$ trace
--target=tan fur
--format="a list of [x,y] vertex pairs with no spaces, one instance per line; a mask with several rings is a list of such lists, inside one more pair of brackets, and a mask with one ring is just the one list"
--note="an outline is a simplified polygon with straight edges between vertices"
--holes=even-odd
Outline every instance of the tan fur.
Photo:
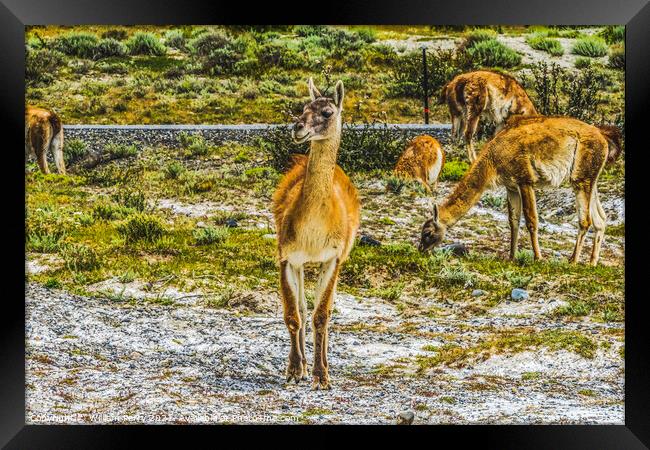
[[404,152],[400,157],[395,167],[394,172],[397,176],[414,179],[420,181],[427,191],[431,194],[431,185],[435,185],[444,165],[445,159],[445,154],[444,150],[438,141],[433,137],[426,135],[416,137],[409,142]]
[[[314,339],[313,389],[329,389],[330,385],[328,372],[327,355],[328,324],[333,305],[340,264],[346,260],[351,250],[360,222],[360,205],[356,189],[336,162],[341,133],[341,111],[343,92],[343,84],[338,82],[334,101],[323,98],[310,81],[311,104],[306,105],[304,113],[294,127],[294,138],[299,135],[301,141],[312,139],[308,157],[300,156],[294,157],[294,165],[282,179],[273,197],[274,213],[277,231],[281,276],[281,288],[285,322],[290,333],[291,343],[287,373],[287,381],[292,379],[297,382],[308,374],[305,349],[306,305],[304,294],[304,265],[308,263],[320,263],[320,274],[316,289],[313,319]],[[335,112],[330,118],[324,118],[321,113],[327,110]]]
[[468,157],[472,162],[476,157],[473,147],[473,139],[476,133],[481,116],[489,117],[497,126],[497,133],[503,127],[507,119],[513,115],[537,115],[536,110],[525,91],[513,77],[504,74],[482,70],[458,75],[443,88],[440,100],[444,99],[448,106],[452,122],[452,136],[457,139],[463,138],[468,151]]
[[598,262],[600,248],[604,234],[606,217],[598,197],[597,181],[610,152],[610,139],[598,128],[572,118],[536,116],[513,122],[485,145],[481,153],[454,190],[439,207],[434,208],[434,218],[427,221],[423,226],[420,250],[426,250],[440,243],[447,229],[463,216],[480,198],[483,191],[497,184],[505,186],[508,193],[508,205],[511,234],[510,256],[514,258],[517,248],[519,223],[522,210],[531,239],[535,259],[541,259],[537,235],[538,221],[534,188],[547,186],[556,187],[568,179],[575,191],[579,222],[579,231],[571,261],[578,262],[586,232],[592,224],[595,229],[594,243],[590,261],[593,266]]
[[40,169],[44,173],[50,173],[47,161],[47,150],[51,151],[54,157],[58,172],[62,174],[66,173],[65,165],[63,157],[63,131],[61,122],[59,118],[54,112],[43,109],[27,106],[25,113],[25,154],[26,160],[31,154],[35,157]]

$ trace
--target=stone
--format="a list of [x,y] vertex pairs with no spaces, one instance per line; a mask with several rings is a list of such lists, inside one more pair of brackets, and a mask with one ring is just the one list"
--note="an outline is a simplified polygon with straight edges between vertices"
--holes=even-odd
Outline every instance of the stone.
[[511,292],[511,299],[516,302],[528,299],[529,298],[529,294],[526,290],[518,288],[514,288]]
[[474,297],[477,297],[485,295],[487,293],[483,290],[479,289],[474,289],[471,294],[473,298]]
[[224,225],[229,228],[235,228],[239,226],[237,221],[236,220],[231,218],[225,221]]
[[462,257],[466,256],[469,252],[467,248],[464,244],[460,243],[454,243],[440,247],[439,251],[444,252],[448,252],[455,256]]
[[397,424],[400,425],[410,425],[413,423],[415,415],[412,411],[403,411],[398,415]]
[[373,246],[380,246],[381,242],[366,234],[362,234],[360,238],[359,243],[360,245]]

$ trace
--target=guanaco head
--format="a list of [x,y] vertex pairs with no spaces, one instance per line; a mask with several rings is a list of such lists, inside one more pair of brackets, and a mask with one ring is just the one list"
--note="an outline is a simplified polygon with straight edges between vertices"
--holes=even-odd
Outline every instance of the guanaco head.
[[292,137],[296,143],[300,143],[313,140],[321,140],[330,138],[340,131],[340,123],[344,93],[344,89],[342,81],[338,81],[335,86],[333,98],[324,98],[314,85],[312,78],[309,78],[308,83],[311,102],[305,105],[302,114],[294,124],[292,132]]
[[420,252],[425,252],[435,247],[441,243],[445,235],[446,227],[444,224],[438,222],[438,209],[437,205],[433,205],[433,217],[425,222],[422,229],[420,242],[418,248]]

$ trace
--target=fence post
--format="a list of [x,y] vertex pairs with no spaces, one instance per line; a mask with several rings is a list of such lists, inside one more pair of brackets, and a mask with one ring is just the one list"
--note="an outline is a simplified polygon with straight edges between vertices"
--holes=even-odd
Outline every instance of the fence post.
[[428,90],[428,76],[426,58],[426,48],[424,45],[422,48],[423,74],[423,84],[424,110],[424,120],[425,124],[429,124],[429,113]]

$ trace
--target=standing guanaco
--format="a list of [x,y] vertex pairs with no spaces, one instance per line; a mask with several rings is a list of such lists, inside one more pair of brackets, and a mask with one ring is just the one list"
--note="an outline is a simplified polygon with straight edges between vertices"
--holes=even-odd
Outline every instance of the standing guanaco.
[[537,115],[536,110],[526,92],[512,76],[485,70],[481,70],[458,75],[442,88],[438,103],[447,103],[452,121],[452,136],[456,139],[463,138],[467,149],[470,162],[474,161],[476,157],[473,146],[473,139],[477,131],[479,120],[482,115],[490,118],[496,125],[496,133],[502,129],[506,120],[512,115]]
[[62,174],[66,174],[65,164],[63,154],[63,130],[60,118],[54,112],[43,109],[27,106],[25,112],[25,155],[26,161],[30,154],[35,156],[38,164],[41,171],[46,174],[50,173],[47,160],[47,154],[48,150],[52,152],[58,172]]
[[313,317],[314,352],[312,389],[330,389],[327,355],[328,341],[328,326],[333,306],[340,267],[350,253],[360,221],[360,205],[356,189],[336,162],[341,137],[344,88],[342,81],[336,83],[333,98],[322,97],[310,78],[308,84],[311,102],[305,105],[303,112],[294,125],[292,133],[294,141],[299,143],[310,141],[309,155],[295,158],[293,166],[281,181],[273,197],[275,222],[277,230],[280,267],[280,282],[285,322],[289,332],[291,344],[286,375],[288,381],[293,380],[297,383],[308,375],[305,348],[306,306],[304,287],[304,264],[309,263],[320,263],[320,273],[316,287]]
[[441,173],[445,160],[445,153],[439,142],[433,137],[426,135],[418,136],[411,140],[395,166],[394,173],[399,176],[416,179],[421,182],[425,189],[430,193],[432,192],[431,185],[435,188],[439,174]]
[[433,207],[433,217],[423,224],[419,249],[424,252],[439,244],[444,237],[446,230],[457,222],[480,198],[483,191],[497,184],[504,185],[507,191],[510,232],[510,257],[514,259],[517,249],[519,225],[522,209],[531,240],[535,260],[542,258],[538,241],[538,218],[534,188],[545,186],[557,187],[565,180],[569,181],[575,193],[579,227],[575,248],[570,259],[574,264],[578,262],[586,233],[592,224],[595,230],[594,242],[589,263],[596,266],[605,230],[606,216],[598,197],[597,180],[606,162],[613,162],[621,150],[620,132],[613,126],[596,127],[573,118],[536,116],[510,120],[507,126],[496,137],[486,144],[468,172],[441,205]]

